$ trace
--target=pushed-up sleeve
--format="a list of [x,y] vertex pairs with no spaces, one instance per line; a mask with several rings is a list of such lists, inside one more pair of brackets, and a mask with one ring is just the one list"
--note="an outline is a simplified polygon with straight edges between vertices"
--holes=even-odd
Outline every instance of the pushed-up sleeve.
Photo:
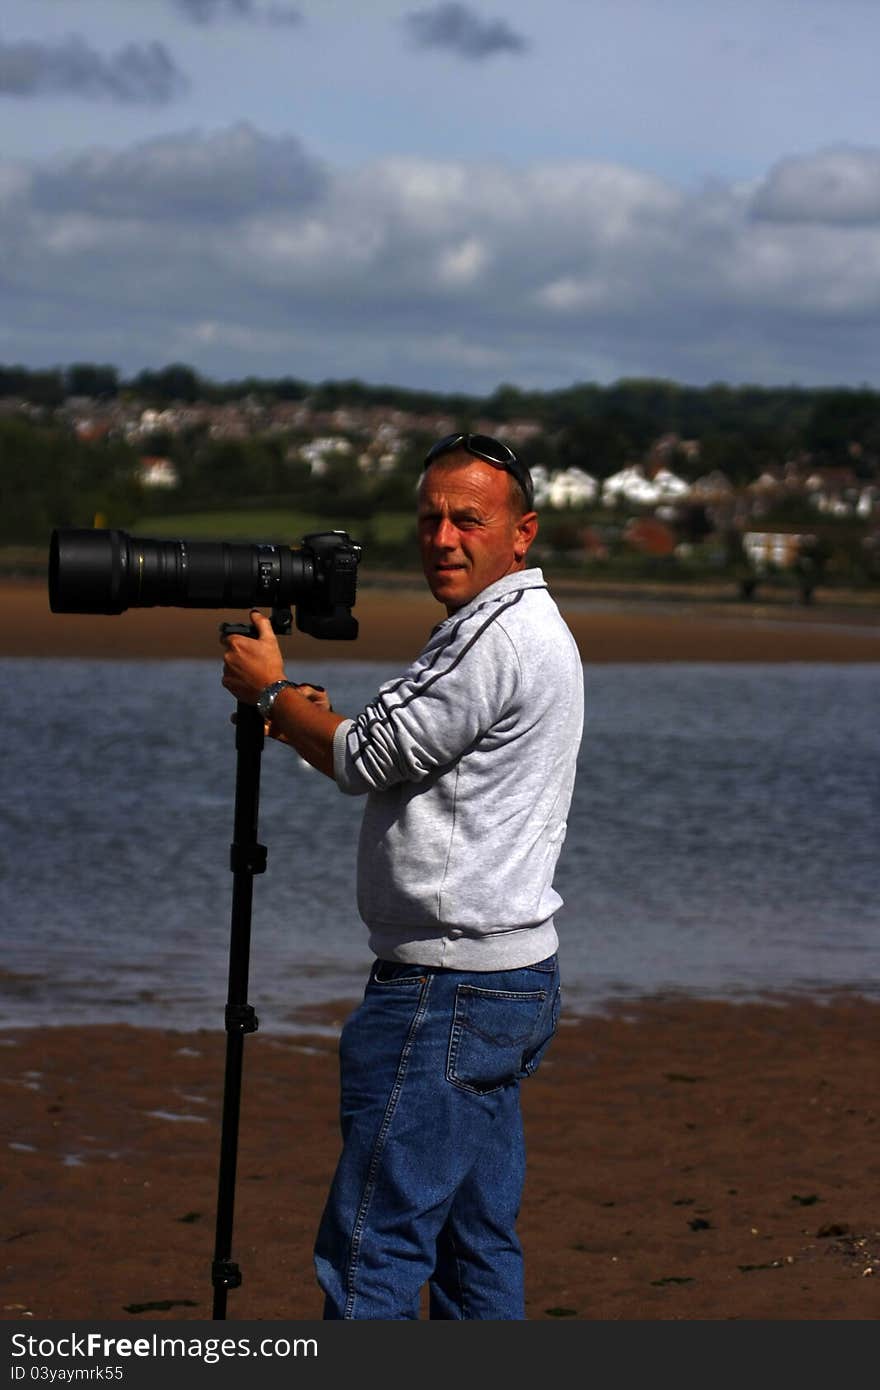
[[354,795],[391,787],[402,782],[420,782],[437,769],[450,766],[512,709],[521,682],[516,650],[500,622],[480,615],[481,621],[463,622],[452,640],[433,651],[430,647],[404,675],[382,687],[376,699],[357,718],[338,725],[334,740],[334,774],[340,789]]

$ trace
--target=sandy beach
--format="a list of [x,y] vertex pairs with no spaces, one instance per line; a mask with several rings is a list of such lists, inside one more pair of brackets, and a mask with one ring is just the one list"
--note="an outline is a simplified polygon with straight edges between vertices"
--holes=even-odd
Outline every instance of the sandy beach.
[[[581,586],[559,584],[554,591],[586,662],[728,661],[876,661],[880,656],[880,604],[826,601],[805,609],[790,598],[744,605],[720,593],[707,596],[613,596]],[[161,659],[217,657],[220,620],[242,621],[243,613],[214,610],[134,609],[115,617],[51,614],[43,583],[0,581],[0,656]],[[283,641],[292,660],[306,660],[314,653],[325,659],[408,661],[420,650],[429,631],[445,614],[416,577],[389,587],[362,586],[355,609],[361,628],[356,642],[320,642],[298,633]]]
[[[600,1017],[566,1019],[542,1069],[523,1091],[530,1162],[521,1231],[527,1257],[528,1318],[595,1320],[868,1320],[880,1314],[880,1164],[876,1069],[880,1031],[880,1004],[841,996],[829,1002],[722,1003],[661,998]],[[2,1033],[2,1087],[0,1319],[209,1319],[225,1035],[144,1031],[96,1023],[88,1028],[40,1028]],[[233,1254],[245,1274],[243,1287],[230,1293],[229,1318],[313,1319],[322,1309],[311,1266],[311,1245],[338,1148],[335,1034],[352,1000],[302,1021],[303,1035],[276,1037],[262,1031],[247,1040]],[[880,612],[871,606],[759,604],[748,609],[724,600],[617,600],[572,591],[559,596],[586,661],[876,661],[880,652]],[[221,613],[138,609],[114,619],[51,615],[42,584],[0,585],[0,654],[6,657],[217,658]],[[397,661],[415,654],[441,610],[415,587],[364,588],[357,603],[362,632],[358,644],[321,644],[321,656]],[[295,637],[290,660],[319,649],[310,639]]]
[[[843,997],[829,1003],[744,1004],[655,1000],[623,1013],[564,1023],[540,1073],[522,1088],[530,1163],[521,1225],[527,1264],[527,1308],[529,1320],[868,1320],[880,1314],[880,1222],[877,1205],[880,1118],[874,1081],[880,1034],[880,1006]],[[213,1251],[225,1039],[223,1033],[175,1033],[95,1026],[0,1033],[3,1052],[2,1245],[0,1316],[4,1319],[205,1319],[211,1316],[210,1264]],[[247,1039],[233,1249],[245,1281],[229,1295],[228,1318],[319,1319],[322,1307],[311,1269],[311,1244],[337,1151],[335,1036],[278,1037],[258,1033]],[[339,1022],[348,1006],[342,1004],[322,1021]]]

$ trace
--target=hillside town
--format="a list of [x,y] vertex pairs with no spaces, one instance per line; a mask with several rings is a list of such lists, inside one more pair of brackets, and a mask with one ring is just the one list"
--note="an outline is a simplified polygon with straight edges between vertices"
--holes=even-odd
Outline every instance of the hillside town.
[[[66,425],[83,441],[94,443],[115,435],[137,448],[158,434],[181,436],[200,431],[214,441],[242,441],[258,437],[302,437],[291,449],[319,476],[333,459],[352,456],[366,474],[394,471],[412,438],[437,438],[456,429],[458,422],[448,415],[415,415],[398,409],[345,407],[330,411],[313,410],[307,402],[263,402],[254,398],[219,404],[209,402],[175,403],[160,410],[127,398],[104,401],[69,396],[50,416]],[[692,461],[700,458],[700,442],[668,434],[656,439],[647,457],[601,479],[589,471],[590,459],[584,465],[551,471],[539,464],[532,468],[537,504],[558,511],[596,504],[612,508],[623,502],[656,509],[686,498],[715,506],[734,503],[735,487],[721,469],[700,475],[690,482],[677,475],[668,461],[679,451]],[[860,480],[852,468],[812,467],[810,458],[787,460],[749,483],[740,499],[742,515],[761,519],[774,501],[796,497],[805,500],[819,515],[856,516],[866,519],[880,513],[880,483]],[[541,437],[542,425],[536,420],[510,420],[500,430],[497,421],[477,419],[472,427],[475,432],[501,435],[514,450]],[[179,478],[170,460],[141,455],[144,486],[174,488]],[[14,397],[0,402],[0,412],[43,416],[44,412]]]
[[[761,577],[789,573],[798,580],[804,600],[826,576],[836,534],[857,528],[859,553],[866,576],[876,576],[880,546],[880,478],[875,470],[859,467],[859,444],[852,444],[847,464],[818,461],[805,450],[769,463],[745,482],[717,466],[704,468],[702,441],[670,431],[658,434],[639,455],[610,470],[607,459],[587,451],[560,464],[543,423],[535,418],[475,418],[467,423],[474,432],[498,435],[526,458],[534,477],[536,502],[544,518],[545,554],[597,570],[626,557],[686,568],[690,564],[739,567],[742,597],[749,597]],[[397,481],[394,506],[406,505],[424,443],[462,427],[460,419],[442,410],[419,412],[381,404],[341,404],[322,409],[309,398],[275,399],[254,392],[236,399],[149,401],[130,390],[107,396],[68,395],[50,406],[11,394],[0,398],[0,419],[17,419],[58,429],[92,450],[119,443],[131,453],[146,512],[168,510],[180,492],[187,457],[225,447],[243,449],[257,441],[271,447],[280,465],[301,486],[334,483],[342,507],[351,486],[369,490]]]

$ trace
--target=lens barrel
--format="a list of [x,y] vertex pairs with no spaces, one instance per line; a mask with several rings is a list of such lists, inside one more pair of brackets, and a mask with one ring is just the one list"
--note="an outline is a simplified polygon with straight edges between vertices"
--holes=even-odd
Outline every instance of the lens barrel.
[[63,529],[52,533],[49,558],[49,606],[54,613],[120,614],[132,607],[164,606],[194,608],[293,606],[299,597],[309,595],[314,582],[314,558],[281,545],[220,542],[200,542],[138,538],[117,530]]

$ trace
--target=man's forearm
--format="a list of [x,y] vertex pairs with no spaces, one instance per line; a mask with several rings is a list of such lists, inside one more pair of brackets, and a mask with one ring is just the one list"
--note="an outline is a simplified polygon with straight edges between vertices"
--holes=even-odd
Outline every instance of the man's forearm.
[[307,762],[334,780],[333,755],[333,740],[336,729],[344,721],[343,717],[316,704],[293,688],[288,687],[280,691],[273,704],[270,728],[270,736],[293,747]]

